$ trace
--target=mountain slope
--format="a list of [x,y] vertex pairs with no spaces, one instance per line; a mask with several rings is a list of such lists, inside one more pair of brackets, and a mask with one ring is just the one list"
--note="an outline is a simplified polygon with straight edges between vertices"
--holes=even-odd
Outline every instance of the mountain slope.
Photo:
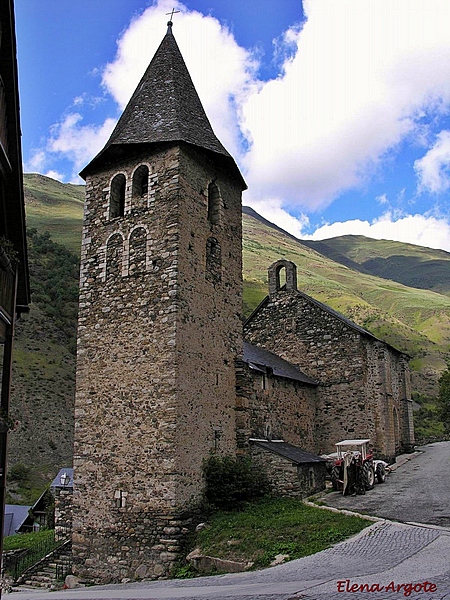
[[[18,323],[15,347],[12,399],[12,416],[20,421],[19,428],[10,435],[10,462],[13,467],[21,464],[32,465],[35,471],[34,489],[20,490],[20,482],[12,482],[10,500],[20,498],[30,504],[42,487],[42,482],[62,466],[71,464],[72,451],[78,256],[80,247],[84,187],[60,183],[40,175],[25,175],[25,195],[28,222],[32,296],[31,312]],[[244,311],[247,316],[267,294],[267,270],[270,264],[283,257],[296,262],[298,269],[298,285],[304,292],[329,305],[397,348],[412,355],[412,387],[417,394],[436,394],[438,377],[445,368],[450,346],[450,297],[432,290],[412,288],[394,281],[386,259],[395,253],[414,263],[422,256],[424,261],[442,260],[440,275],[446,272],[447,254],[409,245],[396,244],[390,254],[386,244],[364,238],[355,240],[352,235],[334,239],[327,252],[333,252],[336,260],[331,260],[320,245],[313,247],[289,234],[261,217],[251,209],[245,208],[243,216],[243,253]],[[385,260],[387,280],[374,276],[367,266],[379,259]],[[429,284],[435,288],[438,281],[430,278]]]
[[244,303],[246,312],[267,293],[267,267],[282,256],[296,263],[298,268],[298,286],[304,292],[329,305],[382,339],[399,349],[406,352],[413,358],[411,365],[415,372],[413,376],[413,389],[421,393],[435,393],[437,380],[441,371],[445,368],[447,355],[450,350],[450,297],[427,290],[420,290],[351,269],[320,254],[292,236],[267,225],[265,221],[252,215],[244,214],[243,222],[244,234]]
[[40,232],[48,231],[54,240],[58,242],[76,254],[80,255],[81,241],[81,224],[83,215],[84,197],[84,185],[63,184],[51,178],[38,174],[24,174],[24,191],[26,207],[27,223],[28,228],[35,228]]
[[[305,292],[326,303],[394,346],[412,355],[411,367],[419,373],[414,382],[415,389],[422,393],[434,393],[440,372],[445,368],[447,355],[450,350],[450,301],[447,295],[435,292],[450,286],[450,254],[407,244],[374,240],[360,236],[347,236],[314,243],[300,240],[265,219],[248,206],[243,208],[243,252],[244,312],[247,316],[267,293],[267,267],[282,256],[292,260],[298,265],[299,287]],[[50,230],[51,238],[77,252],[80,246],[83,186],[64,184],[41,175],[29,174],[24,176],[28,224],[36,223],[39,231]],[[438,276],[419,277],[422,288],[429,283],[431,290],[402,285],[394,280],[402,274],[412,279],[419,263],[423,265],[438,265]],[[394,256],[402,256],[411,268],[395,268]],[[384,263],[384,279],[373,274],[374,265]]]
[[76,327],[78,292],[78,257],[62,246],[53,242],[48,233],[40,234],[34,229],[28,229],[28,245],[32,299],[29,313],[17,322],[13,358],[13,373],[11,395],[11,418],[19,423],[9,437],[9,461],[10,465],[8,483],[9,501],[32,504],[60,467],[70,465],[72,461],[74,407]]
[[390,279],[414,288],[431,290],[441,294],[450,295],[450,253],[444,251],[387,240],[374,240],[363,236],[347,235],[318,242],[312,241],[303,241],[304,244],[337,262],[344,264],[365,273],[370,273],[379,277]]

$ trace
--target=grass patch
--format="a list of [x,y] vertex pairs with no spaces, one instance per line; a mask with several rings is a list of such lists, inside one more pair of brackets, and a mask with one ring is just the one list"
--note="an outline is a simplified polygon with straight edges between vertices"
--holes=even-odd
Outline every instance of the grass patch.
[[239,512],[219,512],[214,514],[208,522],[208,527],[197,533],[196,544],[204,554],[224,559],[239,561],[253,561],[256,568],[268,567],[277,554],[288,554],[290,560],[299,558],[319,552],[357,533],[372,523],[364,519],[340,514],[305,505],[300,500],[281,498],[279,499],[265,499],[256,503],[248,504],[245,509]]
[[31,548],[39,543],[51,543],[54,539],[54,530],[49,529],[25,534],[19,534],[5,537],[4,539],[3,548],[5,552],[14,550]]

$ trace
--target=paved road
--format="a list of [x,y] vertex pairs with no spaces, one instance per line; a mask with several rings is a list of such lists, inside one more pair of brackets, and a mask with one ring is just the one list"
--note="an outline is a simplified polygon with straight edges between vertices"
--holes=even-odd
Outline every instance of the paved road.
[[[23,592],[12,595],[21,600],[110,600],[118,598],[126,600],[171,599],[184,600],[340,600],[344,599],[371,600],[386,600],[406,598],[413,600],[450,600],[450,529],[429,525],[419,526],[380,520],[353,538],[321,553],[258,572],[201,578],[195,580],[146,582],[49,593]],[[392,509],[397,511],[402,503],[406,508],[407,519],[414,513],[414,494],[403,483],[408,480],[414,484],[417,479],[424,479],[434,456],[442,455],[441,469],[450,462],[450,442],[424,448],[424,452],[397,469],[388,479],[388,483],[379,487],[395,498],[397,492],[403,494],[403,499],[396,499]],[[361,508],[360,498],[368,500],[373,490],[365,496],[354,497],[353,502]],[[433,502],[437,501],[433,491],[427,491]],[[441,488],[441,482],[433,481],[433,488]],[[442,472],[440,478],[446,478]]]
[[441,442],[428,445],[418,449],[419,453],[388,476],[384,485],[376,484],[374,489],[368,492],[363,496],[343,496],[337,492],[326,495],[326,503],[331,506],[343,509],[347,509],[398,521],[424,523],[450,527],[450,442]]

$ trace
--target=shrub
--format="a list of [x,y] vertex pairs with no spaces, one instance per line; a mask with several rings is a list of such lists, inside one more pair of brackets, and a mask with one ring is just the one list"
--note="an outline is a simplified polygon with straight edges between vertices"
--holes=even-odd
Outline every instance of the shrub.
[[203,472],[205,480],[205,498],[208,504],[215,508],[223,510],[235,510],[241,508],[243,503],[270,494],[270,485],[266,473],[259,467],[255,465],[247,458],[212,455],[203,463]]
[[9,480],[22,482],[28,480],[30,473],[30,467],[22,463],[17,463],[10,467],[8,475]]

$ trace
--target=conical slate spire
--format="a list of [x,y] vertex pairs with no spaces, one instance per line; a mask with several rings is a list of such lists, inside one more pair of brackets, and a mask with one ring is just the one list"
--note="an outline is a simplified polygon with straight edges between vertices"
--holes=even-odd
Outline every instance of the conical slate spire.
[[214,133],[202,105],[172,32],[172,23],[170,20],[166,34],[104,148],[82,172],[82,177],[110,147],[131,144],[151,143],[181,141],[197,146],[229,158],[231,157]]
[[171,22],[169,21],[167,32],[113,132],[107,145],[118,144],[172,141],[184,141],[227,156],[229,155],[214,133],[201,103],[172,32]]

